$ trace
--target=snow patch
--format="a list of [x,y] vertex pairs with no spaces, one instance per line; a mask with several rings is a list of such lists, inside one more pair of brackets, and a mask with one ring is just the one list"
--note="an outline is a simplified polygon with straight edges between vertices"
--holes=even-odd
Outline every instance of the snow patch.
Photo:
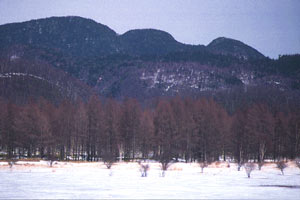
[[0,74],[0,78],[11,78],[13,76],[27,76],[38,79],[42,80],[46,80],[44,78],[34,75],[30,74],[22,73],[11,72],[13,73],[8,73]]
[[18,57],[15,53],[14,55],[10,56],[10,61],[13,61],[19,59],[19,55]]
[[159,73],[160,73],[160,69],[159,69],[152,75],[154,76],[149,75],[151,76],[147,76],[146,77],[145,72],[143,72],[141,77],[139,78],[142,80],[148,80],[150,79],[152,83],[150,86],[150,88],[154,88],[156,84],[159,84],[160,83],[158,79]]

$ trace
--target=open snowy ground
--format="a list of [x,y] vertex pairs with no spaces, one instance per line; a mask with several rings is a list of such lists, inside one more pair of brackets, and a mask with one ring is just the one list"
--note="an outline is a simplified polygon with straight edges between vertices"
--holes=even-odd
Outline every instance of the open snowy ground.
[[246,199],[299,199],[300,195],[300,170],[291,164],[285,170],[284,177],[273,163],[263,167],[261,171],[256,170],[252,172],[250,180],[247,176],[243,168],[238,172],[235,164],[231,164],[231,168],[227,168],[225,164],[217,165],[212,165],[204,169],[204,173],[200,173],[201,169],[194,163],[190,164],[180,163],[173,164],[167,172],[165,177],[160,177],[159,163],[150,163],[150,170],[147,177],[141,177],[138,163],[119,163],[113,166],[112,170],[108,170],[102,163],[70,163],[60,162],[54,165],[52,168],[48,167],[46,162],[33,162],[29,163],[20,161],[10,169],[6,163],[0,161],[0,198],[7,199],[15,199],[20,198],[25,199],[60,198],[84,199],[101,198],[124,198],[153,199],[157,198],[162,199],[170,198],[179,199]]

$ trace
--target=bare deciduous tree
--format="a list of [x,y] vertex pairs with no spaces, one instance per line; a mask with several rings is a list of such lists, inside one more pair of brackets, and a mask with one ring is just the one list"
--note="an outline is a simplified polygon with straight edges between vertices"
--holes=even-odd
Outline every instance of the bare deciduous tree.
[[164,160],[166,161],[161,160],[160,162],[161,162],[162,176],[163,178],[165,175],[165,173],[169,167],[170,167],[172,163],[169,162],[171,161]]
[[157,150],[158,148],[157,156],[158,160],[161,164],[162,174],[162,176],[165,176],[165,172],[171,164],[172,161],[177,151],[176,140],[176,136],[174,116],[170,105],[169,102],[165,101],[160,101],[155,111],[154,123],[155,127],[156,144]]
[[233,122],[231,128],[231,140],[232,144],[231,145],[233,149],[234,157],[236,158],[238,167],[237,168],[237,169],[239,172],[241,168],[245,159],[245,148],[247,145],[245,144],[249,141],[248,140],[246,132],[247,114],[247,110],[245,109],[240,109],[234,114],[233,118]]
[[9,160],[11,161],[8,161],[9,168],[10,168],[14,167],[12,166],[15,165],[15,161],[13,160]]
[[272,113],[267,105],[263,104],[255,104],[249,109],[248,113],[247,130],[251,136],[251,143],[253,143],[252,150],[254,154],[255,152],[258,156],[258,162],[260,163],[264,162],[265,156],[267,149],[271,149],[271,140],[272,136],[274,133],[274,118]]
[[253,163],[246,163],[244,166],[245,170],[247,174],[248,178],[250,178],[251,173],[255,168],[255,164]]
[[209,164],[205,161],[203,162],[199,162],[200,167],[201,169],[201,173],[203,173],[204,167],[205,169],[208,165]]
[[168,169],[173,163],[173,159],[172,159],[174,154],[169,150],[166,150],[164,151],[160,154],[158,162],[159,161],[161,165],[162,174],[161,174],[163,178],[165,175],[165,173]]
[[277,168],[281,170],[282,175],[284,175],[284,170],[287,166],[285,162],[284,161],[281,161],[277,162]]
[[57,158],[53,155],[52,156],[51,154],[47,156],[48,164],[51,168],[53,165],[53,164]]
[[295,162],[297,167],[300,169],[300,159],[296,159]]
[[103,161],[107,168],[107,169],[111,169],[111,168],[116,161],[116,159],[114,155],[112,155],[114,154],[110,152],[106,152],[105,154],[104,152],[103,158],[102,156]]
[[238,171],[240,171],[241,167],[243,166],[243,162],[241,161],[239,162],[238,163],[238,169],[237,167]]
[[258,163],[258,169],[261,170],[261,169],[264,164],[264,162],[262,161]]
[[137,141],[140,136],[139,137],[139,132],[141,116],[141,108],[137,100],[129,98],[130,99],[126,99],[122,105],[121,109],[120,124],[120,134],[122,139],[121,140],[124,150],[124,159],[127,160],[133,160],[135,159],[135,155],[138,149],[137,146],[138,142]]
[[141,177],[147,177],[147,173],[150,168],[149,164],[146,164],[142,163],[139,161],[138,163],[140,167]]

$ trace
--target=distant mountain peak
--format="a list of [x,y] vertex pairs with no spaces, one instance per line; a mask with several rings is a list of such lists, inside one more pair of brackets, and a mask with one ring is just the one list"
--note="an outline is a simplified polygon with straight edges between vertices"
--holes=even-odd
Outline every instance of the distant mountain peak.
[[209,44],[208,46],[217,45],[223,42],[228,41],[233,41],[234,42],[235,41],[240,42],[238,41],[230,38],[224,37],[219,37],[215,39],[210,43]]
[[155,29],[135,29],[127,32],[120,36],[120,40],[123,47],[130,53],[140,55],[144,54],[155,55],[162,55],[170,52],[177,51],[182,51],[185,47],[185,46],[174,39],[172,35],[164,31]]
[[175,41],[175,40],[172,35],[167,32],[161,30],[155,29],[133,29],[128,31],[121,36],[126,37],[132,36],[136,37],[140,37],[147,38],[147,37],[153,39],[164,39],[166,40]]
[[25,22],[8,24],[0,26],[0,43],[1,47],[11,46],[16,44],[21,45],[26,45],[60,49],[72,55],[89,56],[100,54],[106,55],[115,51],[117,33],[107,26],[96,22],[92,20],[74,16],[68,16],[66,17],[53,17],[34,20]]
[[109,27],[103,24],[99,23],[94,20],[89,18],[85,18],[78,16],[51,16],[53,17],[49,17],[38,19],[34,19],[29,21],[23,22],[19,22],[22,23],[28,23],[35,22],[37,23],[45,21],[62,21],[72,23],[80,23],[78,22],[84,23],[88,23],[95,24],[106,27],[110,29]]
[[217,54],[230,55],[241,58],[246,59],[252,58],[257,59],[261,59],[265,58],[265,56],[255,49],[242,42],[238,40],[233,39],[224,37],[219,37],[215,39],[212,42],[207,45],[208,50],[212,52]]

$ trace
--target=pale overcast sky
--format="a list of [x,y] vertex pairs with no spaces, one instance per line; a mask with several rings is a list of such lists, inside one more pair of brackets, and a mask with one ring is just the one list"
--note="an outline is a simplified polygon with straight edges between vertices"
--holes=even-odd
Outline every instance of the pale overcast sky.
[[20,22],[29,20],[54,16],[65,16],[74,15],[93,19],[98,22],[107,25],[118,33],[121,34],[131,29],[150,28],[154,28],[166,31],[173,35],[175,39],[181,42],[191,44],[202,44],[206,45],[214,39],[221,36],[237,39],[255,48],[267,56],[277,58],[279,54],[287,54],[300,53],[300,0],[50,0],[0,0],[0,24],[4,24],[14,22]]

